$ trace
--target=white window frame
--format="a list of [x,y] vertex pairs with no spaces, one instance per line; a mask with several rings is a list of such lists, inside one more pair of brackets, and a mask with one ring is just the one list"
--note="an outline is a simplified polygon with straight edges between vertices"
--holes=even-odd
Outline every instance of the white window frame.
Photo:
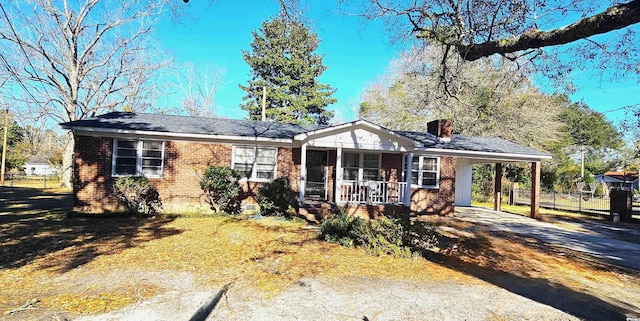
[[407,171],[408,158],[408,154],[403,154],[402,173],[403,180],[410,183],[412,187],[420,188],[435,189],[439,189],[441,165],[440,157],[436,156],[424,155],[414,156],[414,158],[418,158],[418,170],[411,170],[412,173],[416,171],[418,172],[418,182],[423,182],[424,174],[426,172],[434,172],[432,171],[424,169],[424,159],[436,159],[436,180],[435,185],[431,185],[413,184],[411,180],[412,176],[407,179],[406,175]]
[[[134,139],[121,139],[113,138],[112,161],[112,168],[111,175],[114,177],[141,176],[144,176],[148,178],[162,178],[164,170],[165,148],[165,142],[158,140],[152,140],[144,139],[146,140]],[[130,141],[136,143],[136,167],[135,174],[120,174],[116,172],[116,167],[118,155],[118,141]],[[157,142],[161,143],[161,156],[160,173],[157,175],[145,175],[143,172],[143,150],[144,142]]]
[[[381,181],[382,154],[380,153],[354,152],[350,152],[346,151],[348,152],[343,152],[341,168],[343,172],[341,175],[342,180],[349,180],[344,177],[344,172],[346,168],[355,169],[354,167],[345,167],[344,163],[346,160],[345,154],[358,154],[358,165],[357,169],[358,169],[357,181],[364,181],[364,169],[370,170],[377,169],[378,173],[378,178],[374,181]],[[364,167],[364,154],[371,155],[376,155],[378,158],[378,167],[376,168]]]
[[[252,166],[251,177],[242,177],[241,179],[242,181],[261,182],[267,182],[276,178],[277,177],[278,157],[278,148],[270,146],[248,145],[233,145],[232,149],[231,168],[235,169],[235,163],[237,149],[241,147],[244,148],[253,148],[253,161]],[[258,171],[257,170],[257,153],[258,149],[271,149],[275,151],[274,160],[273,177],[268,179],[264,178],[258,178],[257,175]]]

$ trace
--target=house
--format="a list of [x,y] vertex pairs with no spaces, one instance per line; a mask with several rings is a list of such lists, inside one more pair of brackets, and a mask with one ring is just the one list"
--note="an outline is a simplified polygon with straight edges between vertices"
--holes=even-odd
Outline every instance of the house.
[[603,174],[597,175],[594,176],[595,181],[599,183],[605,183],[609,190],[614,189],[634,190],[638,190],[639,188],[638,172],[634,171],[626,171],[619,170],[615,171],[608,171]]
[[49,163],[45,160],[40,158],[31,158],[28,162],[24,163],[23,168],[24,171],[27,176],[35,176],[56,175],[58,171]]
[[[260,184],[276,177],[287,177],[298,195],[300,204],[329,203],[343,206],[356,215],[373,216],[391,205],[419,213],[452,214],[454,206],[470,206],[472,165],[480,163],[497,163],[497,173],[501,173],[501,164],[508,162],[530,162],[532,166],[532,215],[537,215],[540,177],[540,161],[551,157],[536,150],[497,138],[451,136],[449,120],[438,120],[428,123],[428,132],[393,131],[364,120],[323,127],[241,120],[205,118],[141,113],[113,112],[101,116],[60,124],[63,128],[72,130],[76,138],[73,191],[73,210],[85,212],[117,211],[118,203],[110,194],[109,185],[116,176],[145,175],[157,189],[167,210],[206,207],[197,176],[210,166],[226,165],[242,171],[244,177],[241,182],[249,193],[255,192]],[[500,201],[501,175],[496,175],[496,200]]]

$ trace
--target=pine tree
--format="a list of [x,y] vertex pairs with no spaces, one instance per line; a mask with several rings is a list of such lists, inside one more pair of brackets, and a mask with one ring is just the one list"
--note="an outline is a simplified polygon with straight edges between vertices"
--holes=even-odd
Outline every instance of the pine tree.
[[276,18],[271,21],[264,21],[259,32],[252,32],[253,38],[251,45],[251,51],[243,51],[243,58],[252,69],[250,74],[251,78],[246,85],[239,85],[247,94],[243,98],[241,108],[249,113],[249,119],[256,120],[261,120],[262,107],[263,87],[267,87],[265,115],[267,120],[290,123],[328,124],[333,116],[333,112],[326,110],[327,106],[338,101],[330,96],[337,90],[328,85],[322,84],[316,79],[328,68],[323,63],[323,57],[316,53],[320,41],[315,33],[301,23],[294,21],[286,21],[281,18]]

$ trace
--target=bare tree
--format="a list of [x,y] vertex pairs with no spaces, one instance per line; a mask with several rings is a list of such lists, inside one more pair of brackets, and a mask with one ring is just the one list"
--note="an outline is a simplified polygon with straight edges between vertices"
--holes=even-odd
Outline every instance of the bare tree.
[[182,97],[182,111],[191,116],[213,117],[215,114],[215,94],[220,84],[223,74],[222,70],[205,65],[204,67],[197,67],[192,64],[185,64],[179,71],[176,82],[178,91]]
[[[0,42],[5,50],[2,54],[5,67],[18,82],[21,89],[11,93],[12,99],[24,108],[35,107],[38,115],[49,116],[60,122],[73,121],[118,108],[136,110],[143,109],[147,103],[144,99],[150,94],[146,91],[152,73],[165,66],[167,62],[147,58],[152,49],[149,41],[152,28],[165,7],[164,0],[115,1],[103,0],[69,1],[38,0],[14,1],[0,9]],[[63,185],[70,186],[71,170],[74,141],[70,135],[63,159]]]

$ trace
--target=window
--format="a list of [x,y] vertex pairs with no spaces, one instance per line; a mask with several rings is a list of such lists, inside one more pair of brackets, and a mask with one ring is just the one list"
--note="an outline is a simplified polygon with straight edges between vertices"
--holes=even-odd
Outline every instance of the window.
[[364,154],[363,163],[363,181],[378,181],[380,178],[380,154]]
[[[438,188],[439,184],[439,158],[435,157],[421,156],[414,156],[412,160],[411,177],[411,184],[414,185],[424,187]],[[403,177],[406,172],[408,156],[406,154],[403,158]]]
[[342,155],[343,177],[344,180],[358,180],[359,172],[359,154],[355,153],[345,153]]
[[241,171],[243,174],[243,178],[247,178],[253,180],[269,180],[274,178],[275,174],[277,158],[277,149],[269,147],[245,146],[234,146],[232,167],[237,170]]
[[114,155],[112,165],[112,176],[135,176],[158,177],[162,177],[164,152],[164,142],[160,141],[126,140],[120,140],[116,139],[114,142]]
[[380,180],[380,154],[349,153],[344,153],[342,156],[343,180],[356,180],[367,181],[371,180],[375,181]]

